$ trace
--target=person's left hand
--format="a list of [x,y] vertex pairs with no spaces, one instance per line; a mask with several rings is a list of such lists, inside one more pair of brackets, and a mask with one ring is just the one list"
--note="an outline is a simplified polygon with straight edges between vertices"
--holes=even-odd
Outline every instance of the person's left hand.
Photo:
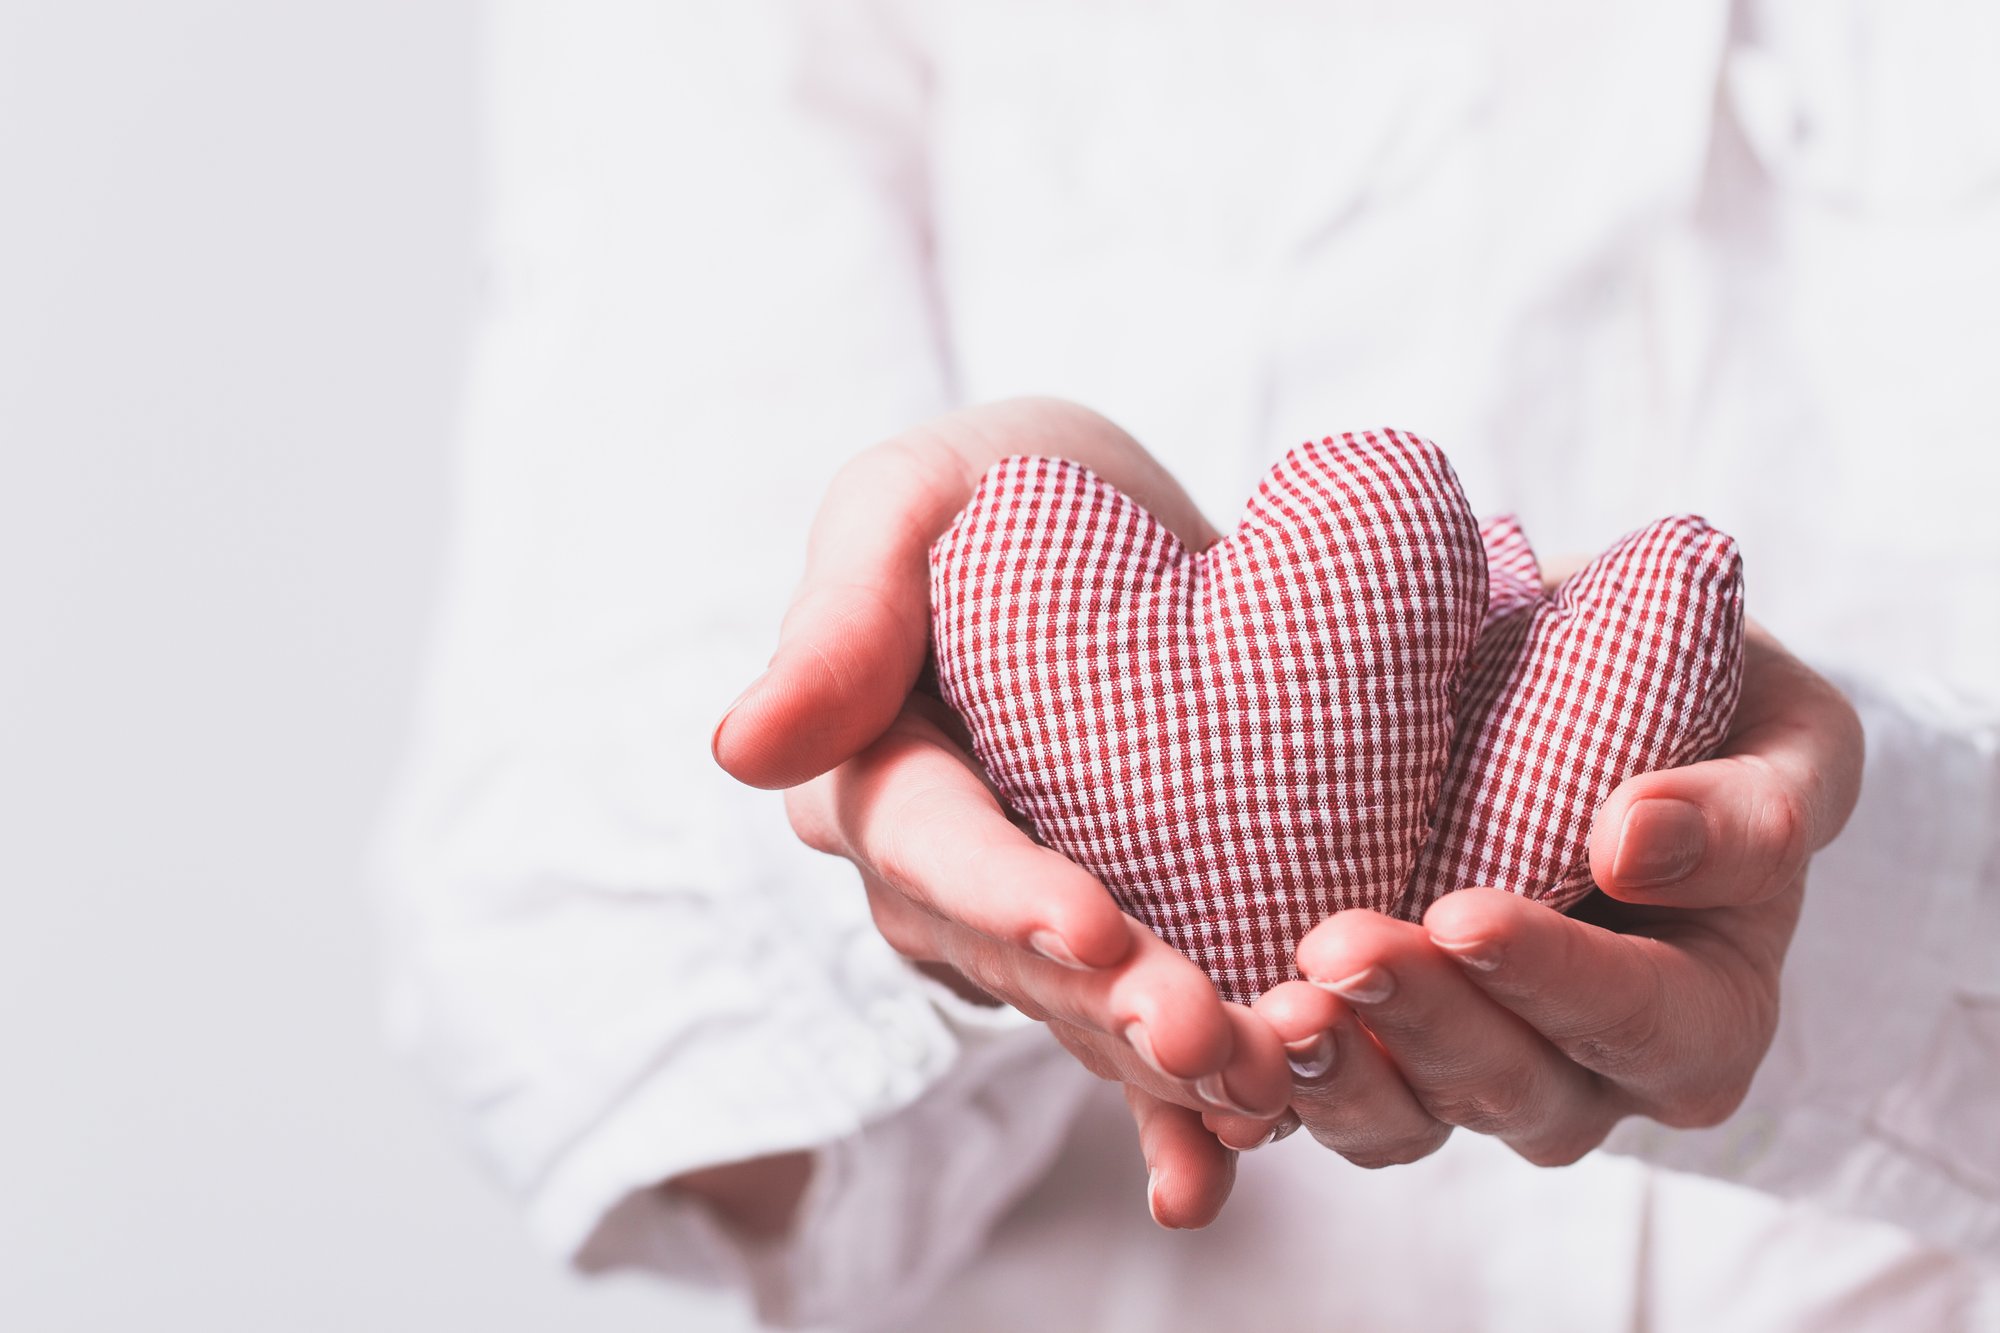
[[[1499,889],[1468,888],[1437,901],[1418,924],[1359,910],[1335,914],[1307,936],[1297,954],[1304,978],[1271,990],[1253,1006],[1278,1032],[1294,1059],[1294,1110],[1319,1142],[1364,1167],[1414,1161],[1436,1150],[1457,1126],[1495,1135],[1535,1164],[1568,1164],[1597,1146],[1622,1117],[1640,1113],[1677,1128],[1718,1124],[1739,1105],[1776,1029],[1780,969],[1801,907],[1808,857],[1840,831],[1859,793],[1863,741],[1857,717],[1840,693],[1753,624],[1747,634],[1743,699],[1720,758],[1625,781],[1598,811],[1590,844],[1592,872],[1602,891],[1569,917]],[[1164,1158],[1218,1210],[1235,1174],[1227,1151],[1267,1142],[1286,1122],[1196,1113],[1139,1099],[1133,1108],[1149,1161]]]

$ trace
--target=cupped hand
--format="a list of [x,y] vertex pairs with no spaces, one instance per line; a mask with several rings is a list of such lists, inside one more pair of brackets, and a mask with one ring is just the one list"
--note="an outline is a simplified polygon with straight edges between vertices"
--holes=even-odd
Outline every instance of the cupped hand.
[[988,465],[1012,454],[1073,458],[1135,497],[1192,548],[1205,547],[1217,536],[1172,478],[1125,433],[1092,412],[1054,400],[1018,400],[942,417],[866,452],[839,473],[813,524],[806,569],[769,668],[723,716],[712,742],[717,763],[746,784],[784,789],[792,826],[807,844],[856,864],[878,927],[892,947],[970,996],[997,998],[1042,1021],[1095,1073],[1124,1083],[1155,1137],[1147,1145],[1154,1215],[1167,1225],[1203,1225],[1226,1197],[1230,1154],[1199,1128],[1203,1111],[1258,1119],[1278,1116],[1291,1094],[1284,1054],[1271,1030],[1242,1006],[1224,1004],[1205,972],[1119,908],[1095,877],[1019,829],[995,797],[948,710],[917,688],[929,642],[928,548],[963,508]]
[[[1739,1105],[1776,1029],[1780,969],[1801,907],[1809,857],[1840,830],[1858,797],[1863,745],[1858,719],[1842,695],[1753,625],[1747,634],[1744,690],[1731,735],[1717,759],[1631,778],[1615,790],[1597,814],[1589,852],[1601,894],[1568,917],[1498,889],[1470,888],[1444,897],[1416,924],[1357,910],[1333,916],[1301,941],[1298,958],[1304,981],[1277,987],[1255,1005],[1291,1051],[1313,1051],[1292,1104],[1316,1140],[1363,1166],[1408,1162],[1437,1149],[1456,1126],[1494,1135],[1539,1165],[1572,1162],[1599,1144],[1621,1118],[1638,1113],[1675,1127],[1713,1126]],[[1244,1147],[1268,1133],[1271,1120],[1212,1114],[1205,1122],[1225,1146]],[[1208,1189],[1227,1186],[1218,1170]]]

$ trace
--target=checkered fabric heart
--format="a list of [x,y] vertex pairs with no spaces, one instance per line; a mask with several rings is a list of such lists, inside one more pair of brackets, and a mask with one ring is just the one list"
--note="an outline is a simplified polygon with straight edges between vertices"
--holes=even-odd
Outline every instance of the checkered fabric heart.
[[1742,662],[1742,581],[1735,541],[1693,516],[1664,517],[1631,534],[1544,596],[1535,555],[1511,515],[1483,526],[1492,588],[1487,619],[1460,685],[1451,758],[1429,836],[1395,914],[1415,921],[1436,898],[1470,884],[1501,887],[1565,909],[1593,890],[1587,848],[1592,816],[1627,776],[1694,762],[1712,753],[1725,737],[1738,700]]
[[1021,456],[996,463],[930,556],[938,684],[1003,798],[1049,843],[1096,874],[1125,907],[1206,968],[1229,999],[1248,1000],[1293,975],[1296,942],[1328,914],[1355,906],[1415,915],[1456,875],[1477,866],[1484,879],[1537,897],[1574,898],[1590,813],[1617,779],[1712,747],[1733,710],[1741,609],[1732,546],[1696,520],[1670,520],[1631,538],[1546,598],[1527,541],[1510,521],[1478,527],[1441,452],[1425,441],[1395,431],[1345,436],[1295,448],[1267,474],[1234,535],[1195,553],[1129,498],[1074,462]]

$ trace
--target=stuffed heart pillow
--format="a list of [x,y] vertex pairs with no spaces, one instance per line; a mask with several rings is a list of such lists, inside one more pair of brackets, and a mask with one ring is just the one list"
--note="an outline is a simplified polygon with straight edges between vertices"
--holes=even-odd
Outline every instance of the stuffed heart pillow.
[[1466,885],[1494,885],[1565,908],[1591,890],[1586,840],[1595,809],[1626,776],[1701,759],[1722,741],[1735,708],[1741,672],[1742,574],[1733,541],[1694,517],[1665,518],[1633,533],[1547,594],[1531,549],[1511,518],[1477,524],[1442,453],[1428,442],[1394,431],[1345,436],[1293,449],[1265,477],[1235,534],[1193,552],[1139,505],[1077,463],[1033,456],[998,462],[930,554],[937,679],[1000,794],[1047,842],[1096,874],[1126,908],[1203,966],[1227,998],[1247,1001],[1294,975],[1297,941],[1332,912],[1360,906],[1416,920],[1436,897]]

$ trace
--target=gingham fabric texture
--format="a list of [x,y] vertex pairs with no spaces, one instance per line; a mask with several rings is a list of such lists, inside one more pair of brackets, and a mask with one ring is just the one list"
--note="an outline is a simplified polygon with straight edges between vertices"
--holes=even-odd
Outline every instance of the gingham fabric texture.
[[1585,842],[1593,809],[1623,776],[1697,757],[1717,744],[1733,711],[1740,666],[1741,579],[1732,542],[1695,519],[1666,519],[1634,534],[1547,597],[1531,547],[1511,519],[1478,526],[1441,451],[1406,433],[1384,430],[1299,445],[1276,464],[1253,496],[1237,531],[1203,552],[1191,551],[1140,506],[1075,462],[1023,456],[996,463],[931,554],[936,679],[1000,794],[1046,842],[1095,873],[1126,908],[1203,966],[1228,998],[1247,1001],[1294,975],[1296,942],[1333,911],[1360,906],[1413,917],[1449,888],[1485,882],[1564,905],[1589,889]]
[[1696,517],[1675,515],[1630,534],[1544,596],[1532,551],[1511,516],[1484,526],[1493,588],[1489,613],[1460,689],[1451,759],[1428,839],[1395,914],[1416,920],[1435,898],[1467,885],[1494,885],[1566,908],[1594,889],[1586,852],[1593,813],[1620,781],[1633,774],[1692,763],[1712,753],[1725,737],[1739,697],[1742,661],[1742,576],[1734,541]]
[[1480,528],[1480,537],[1486,553],[1489,571],[1489,600],[1482,628],[1482,635],[1498,620],[1541,597],[1543,591],[1540,565],[1523,531],[1513,515],[1504,515],[1485,521]]

